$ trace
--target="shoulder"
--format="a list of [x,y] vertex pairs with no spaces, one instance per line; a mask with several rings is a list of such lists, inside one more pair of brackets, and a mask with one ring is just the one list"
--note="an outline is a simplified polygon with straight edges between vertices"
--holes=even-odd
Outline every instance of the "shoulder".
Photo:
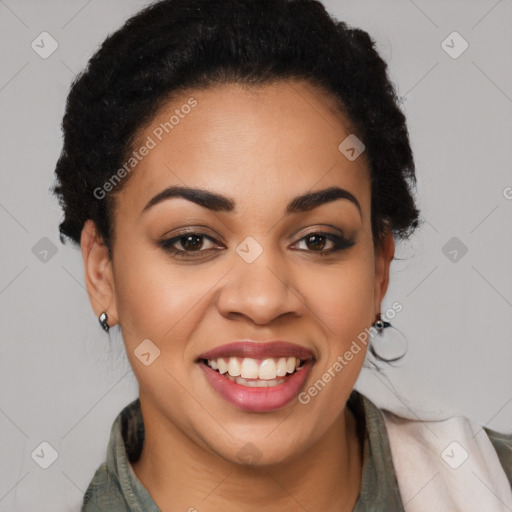
[[451,444],[446,446],[447,450],[441,452],[441,456],[449,459],[453,449],[455,454],[459,450],[461,459],[464,455],[465,446],[481,452],[486,452],[493,459],[495,454],[512,488],[512,434],[504,434],[485,427],[480,427],[463,416],[454,416],[441,420],[432,420],[424,421],[403,417],[386,410],[381,410],[388,431],[399,431],[401,435],[410,436],[424,441],[430,438],[439,448],[446,438],[452,439]]
[[107,451],[106,460],[97,469],[84,495],[81,512],[133,512],[150,511],[158,512],[156,505],[147,491],[134,473],[131,462],[137,458],[140,453],[144,438],[144,427],[140,407],[140,402],[138,398],[125,407],[117,416],[112,425]]
[[511,474],[507,443],[511,437],[488,431],[462,416],[454,416],[441,420],[423,420],[400,416],[387,410],[381,410],[386,426],[394,466],[404,502],[411,500],[418,502],[419,509],[411,505],[410,510],[421,510],[420,503],[439,503],[437,510],[450,510],[450,503],[457,503],[461,510],[502,510],[502,503],[512,506]]
[[496,452],[502,466],[512,488],[512,434],[505,434],[497,432],[486,427],[484,429]]
[[96,471],[85,493],[83,502],[81,512],[102,512],[107,510],[110,512],[129,512],[129,508],[124,498],[118,483],[118,479],[114,478],[109,472],[104,462]]

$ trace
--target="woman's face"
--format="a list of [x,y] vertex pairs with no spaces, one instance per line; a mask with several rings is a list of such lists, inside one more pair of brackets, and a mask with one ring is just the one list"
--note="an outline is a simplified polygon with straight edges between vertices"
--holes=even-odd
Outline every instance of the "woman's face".
[[[371,190],[365,153],[354,159],[351,151],[338,149],[352,131],[323,92],[303,81],[282,81],[252,90],[233,84],[185,93],[162,110],[141,135],[136,146],[138,163],[117,199],[112,267],[108,264],[103,246],[88,244],[89,223],[82,238],[88,286],[96,314],[107,309],[111,325],[119,320],[129,360],[138,379],[145,420],[161,424],[206,450],[238,463],[247,455],[260,465],[285,460],[313,445],[339,418],[364,362],[365,346],[348,361],[344,356],[358,336],[374,322],[387,286],[388,270],[393,251],[392,235],[387,237],[386,250],[374,250],[371,227]],[[170,186],[198,190],[195,197],[209,200],[202,203],[176,195],[153,200]],[[240,363],[247,377],[244,386],[219,373],[219,353],[235,375]],[[283,363],[296,356],[303,368],[283,378]],[[320,200],[299,198],[328,189],[341,190]],[[260,375],[278,385],[266,387],[248,386]],[[205,353],[238,341],[246,342],[209,355]],[[268,345],[277,339],[294,345]],[[316,393],[307,392],[320,379]],[[264,351],[251,352],[253,346]]]

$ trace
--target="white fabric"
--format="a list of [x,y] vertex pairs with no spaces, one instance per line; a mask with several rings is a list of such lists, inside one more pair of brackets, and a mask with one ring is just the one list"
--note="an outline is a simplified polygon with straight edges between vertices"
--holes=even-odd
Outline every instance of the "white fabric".
[[471,424],[467,418],[459,416],[440,421],[419,421],[401,417],[389,411],[382,410],[388,434],[392,457],[405,512],[512,512],[512,490],[493,446],[484,430]]

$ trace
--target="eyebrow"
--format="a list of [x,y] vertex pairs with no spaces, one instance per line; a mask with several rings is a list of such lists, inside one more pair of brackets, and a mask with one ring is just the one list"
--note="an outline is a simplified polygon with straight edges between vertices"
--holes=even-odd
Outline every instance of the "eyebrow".
[[[235,202],[226,196],[203,189],[175,186],[170,186],[153,197],[146,205],[141,212],[141,215],[155,205],[171,198],[180,197],[195,203],[212,211],[231,212],[235,212]],[[353,203],[357,208],[362,219],[362,213],[360,204],[356,197],[348,191],[339,187],[330,187],[325,189],[313,192],[309,192],[296,197],[288,203],[285,211],[286,215],[309,211],[319,206],[333,201],[339,199],[346,199]]]

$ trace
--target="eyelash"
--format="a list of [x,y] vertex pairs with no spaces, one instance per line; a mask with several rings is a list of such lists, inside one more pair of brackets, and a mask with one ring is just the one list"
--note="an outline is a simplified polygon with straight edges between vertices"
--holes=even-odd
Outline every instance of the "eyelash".
[[[194,251],[181,250],[171,246],[188,236],[196,236],[200,238],[205,238],[215,243],[215,239],[203,233],[191,231],[182,233],[179,235],[170,239],[161,241],[159,244],[164,250],[172,254],[172,256],[182,259],[192,259],[201,257],[201,254],[210,250],[218,250],[216,249],[202,249]],[[355,244],[355,240],[349,240],[343,237],[335,235],[331,233],[315,231],[307,234],[303,237],[299,239],[297,243],[315,235],[320,236],[334,243],[334,249],[318,251],[301,249],[300,251],[303,251],[315,253],[322,257],[330,255],[334,253],[348,249]]]

